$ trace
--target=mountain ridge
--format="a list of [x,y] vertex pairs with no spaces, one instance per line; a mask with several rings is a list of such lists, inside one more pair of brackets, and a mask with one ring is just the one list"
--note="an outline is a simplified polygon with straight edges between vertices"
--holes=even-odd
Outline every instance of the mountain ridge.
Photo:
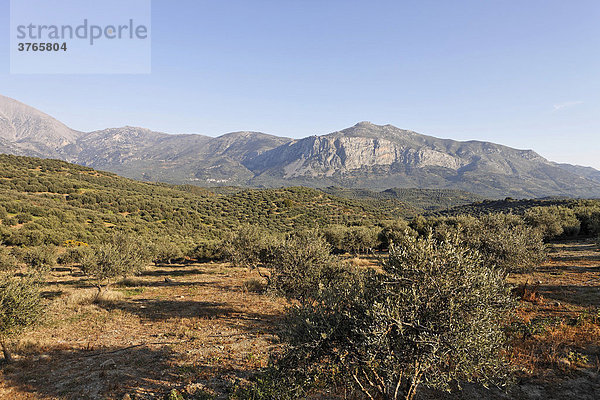
[[87,132],[73,130],[51,116],[10,98],[0,96],[0,153],[60,159],[116,173],[134,179],[181,184],[268,187],[301,185],[320,188],[332,186],[381,190],[389,188],[458,189],[493,198],[562,196],[579,197],[600,197],[600,172],[592,168],[551,162],[532,150],[521,150],[494,143],[474,140],[462,141],[443,139],[388,125],[378,125],[365,121],[339,131],[296,139],[249,131],[232,132],[216,137],[194,134],[169,134],[131,126]]

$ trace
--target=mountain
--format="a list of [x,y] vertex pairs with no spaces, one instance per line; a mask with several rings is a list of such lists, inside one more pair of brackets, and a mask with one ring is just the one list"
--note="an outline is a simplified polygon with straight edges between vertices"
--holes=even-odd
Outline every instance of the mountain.
[[600,171],[590,167],[585,167],[583,166],[566,164],[562,163],[563,164],[554,164],[559,167],[571,173],[579,176],[585,178],[598,182],[600,182]]
[[596,197],[600,195],[600,183],[565,170],[530,150],[519,150],[488,142],[472,141],[462,142],[423,135],[388,125],[383,126],[362,122],[353,127],[323,136],[315,136],[291,142],[257,156],[244,165],[257,174],[251,182],[256,185],[271,182],[312,186],[316,182],[323,186],[335,185],[346,187],[380,189],[395,187],[406,188],[410,187],[446,189],[458,189],[490,197],[542,197],[549,196]]
[[10,153],[37,156],[57,156],[59,149],[76,141],[83,133],[71,129],[55,119],[31,107],[9,98],[0,95],[0,144],[3,149],[9,149]]
[[173,135],[135,127],[112,128],[87,133],[73,130],[48,115],[9,98],[0,96],[0,152],[12,154],[61,159],[140,180],[207,186],[235,186],[268,187],[299,185],[322,188],[332,186],[381,190],[389,188],[417,188],[461,190],[492,198],[517,197],[521,198],[555,196],[586,197],[600,197],[600,171],[590,168],[552,163],[531,150],[519,150],[488,142],[472,141],[462,142],[428,136],[389,125],[380,126],[365,121],[338,132],[296,140],[257,132],[236,132],[214,137],[192,134]]

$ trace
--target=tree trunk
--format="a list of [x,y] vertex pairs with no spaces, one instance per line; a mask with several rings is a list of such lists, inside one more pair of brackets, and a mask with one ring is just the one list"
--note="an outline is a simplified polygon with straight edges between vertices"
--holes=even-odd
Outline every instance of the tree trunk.
[[4,357],[6,363],[12,363],[13,361],[12,355],[4,339],[2,339],[1,341],[0,339],[0,344],[2,348],[2,350]]

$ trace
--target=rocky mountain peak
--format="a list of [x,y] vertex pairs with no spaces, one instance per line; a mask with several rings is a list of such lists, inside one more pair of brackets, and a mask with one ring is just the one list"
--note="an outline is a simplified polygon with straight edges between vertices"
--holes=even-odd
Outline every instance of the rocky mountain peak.
[[384,190],[391,187],[410,188],[460,189],[490,197],[540,197],[549,196],[600,197],[600,171],[552,163],[531,150],[519,150],[488,142],[476,141],[463,142],[429,136],[387,125],[378,125],[364,120],[348,128],[325,135],[294,139],[247,131],[235,132],[216,137],[189,134],[173,135],[130,126],[85,133],[74,131],[50,116],[14,100],[0,96],[0,152],[22,155],[57,158],[139,179],[202,185],[230,185],[267,187],[298,185],[317,187],[335,186]]

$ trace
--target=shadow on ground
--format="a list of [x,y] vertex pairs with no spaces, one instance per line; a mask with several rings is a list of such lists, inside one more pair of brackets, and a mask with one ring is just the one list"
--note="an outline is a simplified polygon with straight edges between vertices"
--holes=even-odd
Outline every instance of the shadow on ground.
[[224,303],[214,302],[175,300],[136,299],[125,301],[99,301],[97,304],[109,311],[117,309],[136,315],[145,320],[152,321],[164,320],[174,318],[195,318],[212,319],[231,315],[237,311],[233,308],[228,306]]
[[143,347],[127,348],[105,348],[93,350],[41,349],[31,351],[28,355],[11,364],[3,365],[0,371],[0,379],[3,383],[0,393],[2,398],[10,399],[10,394],[1,394],[13,388],[32,394],[32,398],[47,397],[62,399],[90,399],[121,398],[126,394],[137,394],[144,398],[150,398],[154,394],[160,397],[173,388],[176,381],[173,371],[168,361],[177,356],[166,346],[154,348]]

